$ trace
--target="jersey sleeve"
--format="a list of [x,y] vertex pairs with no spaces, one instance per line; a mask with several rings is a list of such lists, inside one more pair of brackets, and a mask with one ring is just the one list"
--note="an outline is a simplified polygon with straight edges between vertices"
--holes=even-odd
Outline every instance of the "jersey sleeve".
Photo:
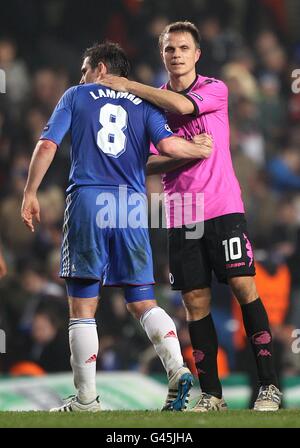
[[218,80],[209,79],[199,88],[189,92],[185,96],[194,104],[195,110],[194,115],[198,116],[205,113],[216,112],[214,111],[220,110],[226,106],[227,108],[227,103],[228,91],[227,87],[223,82]]
[[146,122],[147,128],[151,142],[156,146],[159,142],[161,140],[168,137],[172,136],[173,134],[168,124],[165,116],[161,110],[149,104],[148,106],[146,117]]
[[73,99],[76,87],[72,87],[67,90],[61,98],[54,110],[47,124],[44,129],[40,138],[42,140],[50,140],[59,145],[70,128],[72,119],[72,109]]
[[159,151],[156,148],[152,142],[150,143],[149,152],[149,156],[154,155],[160,155]]

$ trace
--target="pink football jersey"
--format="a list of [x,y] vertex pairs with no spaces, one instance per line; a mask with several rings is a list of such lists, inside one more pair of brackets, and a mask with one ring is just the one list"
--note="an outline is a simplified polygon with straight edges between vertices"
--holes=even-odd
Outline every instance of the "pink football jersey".
[[[164,188],[167,223],[168,227],[174,227],[182,224],[186,225],[232,213],[245,213],[239,184],[234,172],[231,158],[229,141],[228,92],[227,86],[219,80],[198,75],[192,85],[186,90],[180,93],[188,97],[195,105],[195,115],[180,115],[167,112],[167,119],[170,127],[175,134],[188,140],[197,134],[204,133],[210,134],[213,138],[213,148],[211,156],[207,159],[189,163],[185,166],[163,175],[162,179]],[[150,153],[158,154],[156,148],[151,144]],[[167,88],[166,84],[161,88]]]

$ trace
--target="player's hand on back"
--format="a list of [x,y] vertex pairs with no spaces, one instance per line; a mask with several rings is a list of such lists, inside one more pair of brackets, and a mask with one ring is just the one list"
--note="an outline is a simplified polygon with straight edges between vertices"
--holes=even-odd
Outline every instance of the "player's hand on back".
[[202,149],[201,150],[203,158],[209,158],[211,154],[213,146],[213,141],[212,137],[208,134],[204,133],[201,134],[195,135],[193,138],[193,142]]
[[38,222],[40,222],[40,207],[36,194],[30,193],[24,193],[23,201],[21,209],[21,216],[24,223],[32,232],[34,232],[34,228],[33,219],[34,219]]
[[128,91],[128,86],[129,80],[126,78],[108,74],[101,77],[99,77],[96,82],[99,84],[103,85],[117,91],[126,92]]

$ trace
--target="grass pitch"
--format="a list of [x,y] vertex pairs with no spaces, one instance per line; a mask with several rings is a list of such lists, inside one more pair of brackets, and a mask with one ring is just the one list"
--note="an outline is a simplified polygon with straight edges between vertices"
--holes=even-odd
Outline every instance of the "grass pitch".
[[300,428],[300,410],[281,410],[277,412],[257,412],[246,410],[239,411],[229,411],[217,413],[210,413],[206,414],[148,411],[103,411],[100,413],[62,413],[36,412],[0,412],[0,428]]

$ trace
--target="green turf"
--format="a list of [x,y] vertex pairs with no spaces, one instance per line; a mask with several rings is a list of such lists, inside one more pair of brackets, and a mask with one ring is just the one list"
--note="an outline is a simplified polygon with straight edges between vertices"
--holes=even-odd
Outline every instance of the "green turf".
[[85,428],[179,428],[237,428],[241,427],[248,428],[293,428],[300,428],[300,410],[282,410],[275,413],[270,413],[242,410],[240,411],[230,411],[219,413],[200,414],[192,413],[181,413],[142,411],[104,411],[100,413],[69,413],[61,414],[45,412],[0,412],[0,428],[35,428],[39,427],[66,428],[76,427]]

